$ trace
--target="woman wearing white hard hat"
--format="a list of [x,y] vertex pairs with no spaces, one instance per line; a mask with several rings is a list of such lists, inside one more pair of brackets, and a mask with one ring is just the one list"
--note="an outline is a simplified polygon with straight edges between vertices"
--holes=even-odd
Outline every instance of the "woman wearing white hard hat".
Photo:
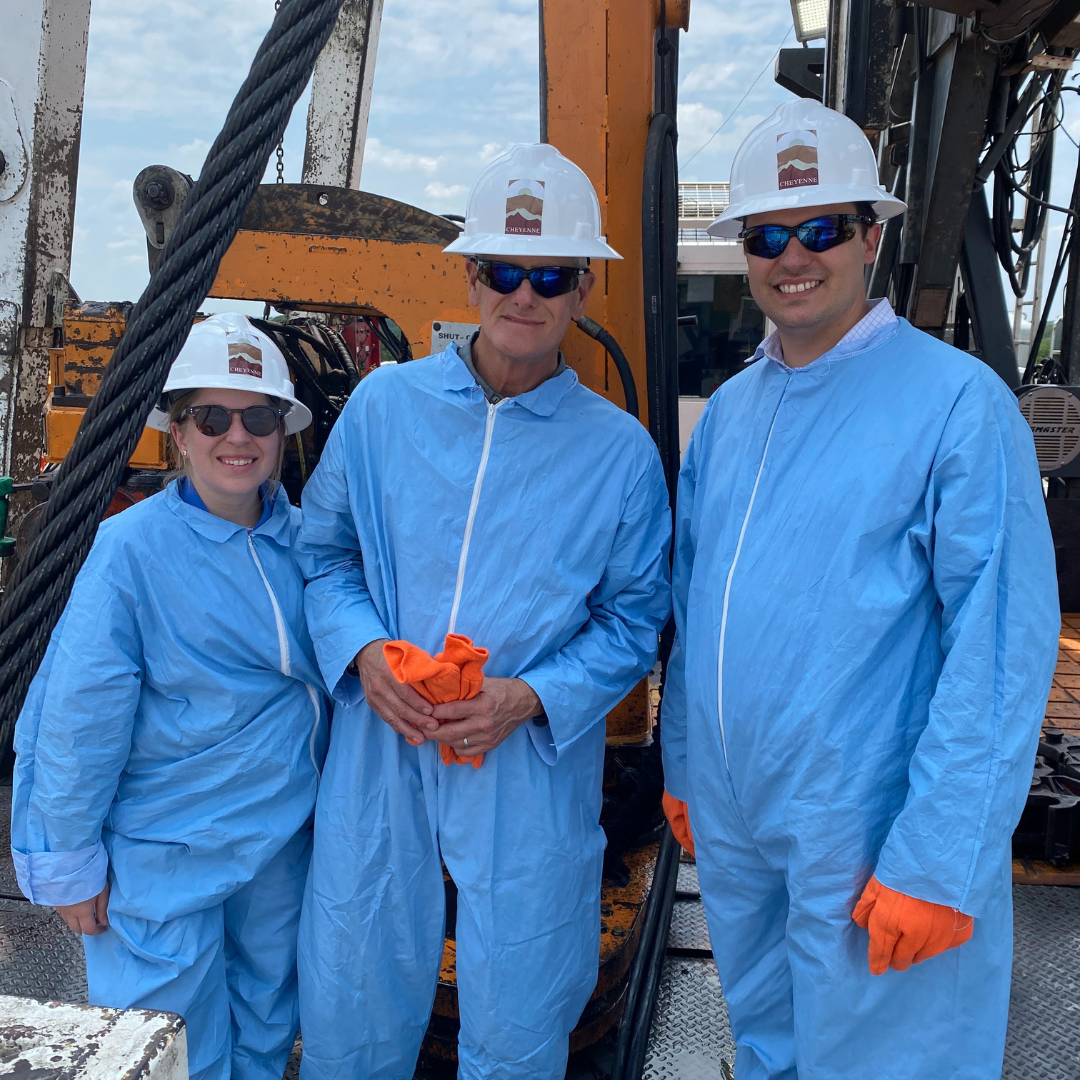
[[298,1028],[294,943],[310,849],[310,825],[327,728],[323,692],[303,614],[303,581],[291,552],[300,520],[277,481],[285,436],[310,422],[310,412],[297,401],[284,359],[272,341],[239,315],[213,316],[194,327],[171,370],[162,401],[148,422],[170,433],[181,474],[162,491],[102,524],[17,722],[12,841],[20,887],[33,902],[52,905],[83,939],[91,1004],[173,1011],[185,1017],[192,1080],[280,1080]]
[[1054,559],[1032,439],[1008,387],[985,363],[911,327],[884,299],[866,300],[863,269],[874,260],[879,221],[905,208],[878,184],[873,149],[853,121],[813,101],[785,103],[747,137],[732,166],[731,204],[708,231],[743,239],[752,296],[777,327],[744,370],[716,390],[694,432],[680,476],[674,581],[677,638],[665,686],[662,730],[667,808],[677,836],[695,851],[711,940],[737,1046],[736,1076],[752,1078],[964,1077],[995,1080],[1001,1076],[1011,972],[1010,837],[1024,805],[1060,629]]
[[[412,1076],[431,1011],[444,949],[446,867],[457,888],[455,950],[459,1009],[458,1076],[560,1080],[566,1071],[569,1037],[597,983],[604,834],[600,824],[606,715],[648,671],[668,612],[667,561],[670,521],[659,454],[640,421],[580,385],[558,350],[572,318],[582,313],[592,280],[586,260],[618,257],[601,234],[600,207],[588,177],[550,145],[518,146],[486,167],[470,193],[465,229],[447,250],[462,254],[480,329],[471,341],[363,380],[338,421],[304,493],[299,557],[306,575],[309,622],[327,684],[339,701],[319,801],[309,890],[301,925],[299,963],[305,1080]],[[393,675],[384,649],[434,656],[453,643],[447,632],[487,651],[483,688],[472,697],[433,705]]]

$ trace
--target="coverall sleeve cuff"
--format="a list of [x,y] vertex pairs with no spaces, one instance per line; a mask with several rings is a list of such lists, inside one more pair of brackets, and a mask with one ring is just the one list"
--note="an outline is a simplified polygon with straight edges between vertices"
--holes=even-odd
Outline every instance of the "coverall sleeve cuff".
[[686,764],[685,757],[681,760],[674,759],[670,753],[663,751],[664,788],[672,797],[683,802],[688,802],[688,789]]
[[528,720],[526,726],[534,747],[544,763],[550,766],[557,764],[558,751],[554,741],[549,723],[539,724],[534,720]]
[[[546,726],[529,721],[530,734],[535,731],[539,737],[533,736],[534,742],[543,760],[550,764],[554,764],[559,753],[565,750],[593,727],[598,720],[604,720],[603,716],[590,720],[578,710],[561,702],[557,677],[549,678],[542,669],[538,668],[518,677],[530,686],[540,699],[548,722]],[[545,746],[546,750],[540,750],[541,743]]]
[[873,873],[880,883],[897,892],[926,902],[956,909],[967,915],[982,916],[983,912],[974,905],[975,910],[969,910],[969,898],[961,883],[948,880],[948,872],[946,867],[938,868],[940,872],[934,873],[935,867],[911,853],[905,858],[897,853],[897,848],[903,849],[903,844],[891,834],[880,854]]
[[343,705],[354,705],[362,695],[360,680],[346,670],[357,654],[370,643],[389,636],[377,615],[372,614],[357,625],[346,641],[320,664],[327,686],[332,688],[332,696]]
[[674,798],[684,803],[688,802],[688,786],[685,780],[685,776],[673,775],[665,769],[664,780],[664,788],[666,792]]
[[80,903],[97,896],[103,889],[107,879],[108,857],[103,844],[99,841],[95,846],[68,852],[37,852],[25,853],[12,848],[12,856],[19,888],[34,905],[62,906]]

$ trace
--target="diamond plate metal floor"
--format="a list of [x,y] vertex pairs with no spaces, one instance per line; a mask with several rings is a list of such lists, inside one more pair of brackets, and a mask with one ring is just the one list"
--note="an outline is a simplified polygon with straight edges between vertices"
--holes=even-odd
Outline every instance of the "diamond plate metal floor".
[[665,963],[642,1080],[720,1080],[722,1062],[734,1063],[735,1049],[728,1022],[727,1011],[715,966],[711,960],[668,958]]
[[[1080,888],[1014,885],[1014,969],[1007,1045],[1002,1080],[1080,1080]],[[694,955],[709,951],[708,931],[701,903],[689,898],[699,890],[695,865],[681,863],[677,887],[680,895],[674,906],[669,943],[644,1075],[646,1080],[721,1080],[734,1061],[734,1046],[720,982],[713,961]]]
[[1002,1080],[1080,1080],[1080,888],[1014,885],[1014,963],[1009,1028]]

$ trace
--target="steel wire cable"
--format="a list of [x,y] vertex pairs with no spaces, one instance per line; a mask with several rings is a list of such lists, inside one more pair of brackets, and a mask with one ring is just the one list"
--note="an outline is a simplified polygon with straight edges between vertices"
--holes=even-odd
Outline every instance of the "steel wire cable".
[[190,330],[199,305],[209,292],[221,259],[238,230],[244,210],[260,182],[275,146],[280,142],[293,107],[308,82],[318,55],[333,29],[342,0],[283,0],[242,84],[146,288],[134,308],[100,386],[87,409],[73,446],[60,468],[43,512],[40,533],[14,571],[0,613],[0,741],[5,742],[84,560],[172,364]]

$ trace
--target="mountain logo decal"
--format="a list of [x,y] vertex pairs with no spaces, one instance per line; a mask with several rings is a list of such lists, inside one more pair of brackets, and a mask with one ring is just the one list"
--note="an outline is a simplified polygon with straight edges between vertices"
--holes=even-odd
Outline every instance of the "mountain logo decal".
[[258,346],[247,342],[230,342],[228,346],[229,366],[229,373],[250,376],[261,380],[263,374],[262,353]]
[[791,188],[819,184],[818,161],[818,143],[816,130],[805,129],[784,133],[777,137],[777,157],[778,185],[781,190]]
[[528,179],[515,179],[510,181],[507,193],[504,231],[506,235],[541,235],[545,184],[541,181]]

